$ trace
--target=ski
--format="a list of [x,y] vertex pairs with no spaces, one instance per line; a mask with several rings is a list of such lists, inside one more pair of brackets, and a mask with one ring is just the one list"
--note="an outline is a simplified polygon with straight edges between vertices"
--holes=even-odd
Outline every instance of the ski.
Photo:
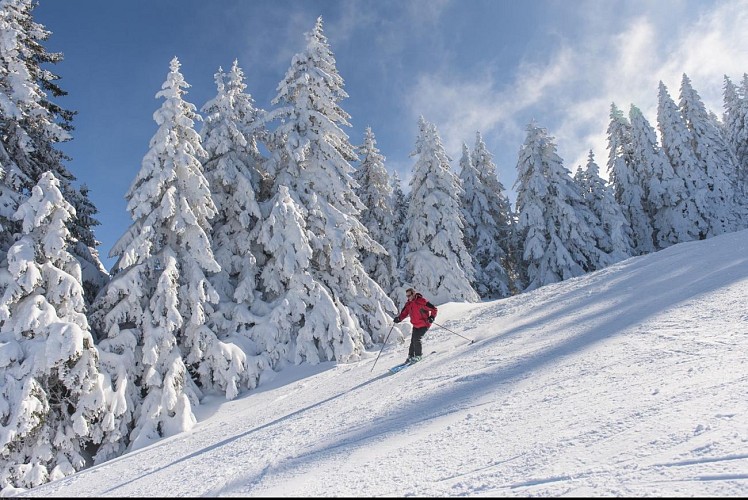
[[388,369],[389,373],[394,374],[404,369],[409,366],[410,366],[410,364],[406,362],[407,363],[402,363]]
[[[394,374],[399,372],[408,367],[416,363],[411,363],[405,362],[398,365],[389,368],[389,373]],[[422,356],[420,361],[422,361],[426,356],[431,355],[436,353],[436,351],[433,351],[428,354]]]

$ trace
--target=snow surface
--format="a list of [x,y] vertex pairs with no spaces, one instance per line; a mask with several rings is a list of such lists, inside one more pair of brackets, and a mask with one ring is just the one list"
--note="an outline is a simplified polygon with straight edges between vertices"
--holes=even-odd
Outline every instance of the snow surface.
[[435,327],[425,336],[425,360],[393,376],[386,369],[406,359],[407,345],[387,345],[374,367],[378,349],[358,363],[306,365],[286,369],[237,400],[209,399],[195,411],[199,421],[194,429],[58,481],[20,493],[26,496],[364,496],[748,496],[748,230],[698,242],[684,243],[650,255],[630,259],[598,272],[499,301],[474,304],[452,303],[441,306],[437,322],[452,331],[475,340],[473,344],[443,328]]

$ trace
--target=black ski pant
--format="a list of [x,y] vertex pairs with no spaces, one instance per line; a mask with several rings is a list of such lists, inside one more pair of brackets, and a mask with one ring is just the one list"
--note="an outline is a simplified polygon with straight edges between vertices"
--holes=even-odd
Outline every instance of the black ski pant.
[[422,342],[421,340],[427,331],[429,326],[423,327],[413,328],[409,350],[409,357],[418,356],[422,356]]

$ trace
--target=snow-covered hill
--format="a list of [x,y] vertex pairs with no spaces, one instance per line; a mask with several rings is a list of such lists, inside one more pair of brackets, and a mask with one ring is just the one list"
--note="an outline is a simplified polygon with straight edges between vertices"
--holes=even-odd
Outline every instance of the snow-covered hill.
[[[252,392],[234,401],[209,400],[196,411],[200,421],[195,429],[56,482],[22,493],[28,496],[688,496],[747,496],[748,488],[748,230],[699,242],[682,244],[651,255],[630,259],[608,269],[504,300],[474,304],[450,303],[441,307],[437,322],[452,331],[435,326],[426,336],[424,352],[437,352],[399,374],[387,376],[387,368],[405,359],[408,345],[387,345],[375,366],[376,350],[358,364],[305,366],[284,370]],[[475,340],[473,345],[453,332]]]

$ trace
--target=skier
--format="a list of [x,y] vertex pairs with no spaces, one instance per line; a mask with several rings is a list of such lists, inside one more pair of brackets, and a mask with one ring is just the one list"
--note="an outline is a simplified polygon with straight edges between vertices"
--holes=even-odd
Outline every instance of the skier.
[[421,340],[433,322],[437,314],[437,307],[427,300],[419,293],[412,288],[407,288],[406,293],[407,301],[399,315],[394,318],[394,323],[398,323],[409,316],[413,327],[408,358],[405,363],[412,364],[420,360],[422,356],[422,344]]

